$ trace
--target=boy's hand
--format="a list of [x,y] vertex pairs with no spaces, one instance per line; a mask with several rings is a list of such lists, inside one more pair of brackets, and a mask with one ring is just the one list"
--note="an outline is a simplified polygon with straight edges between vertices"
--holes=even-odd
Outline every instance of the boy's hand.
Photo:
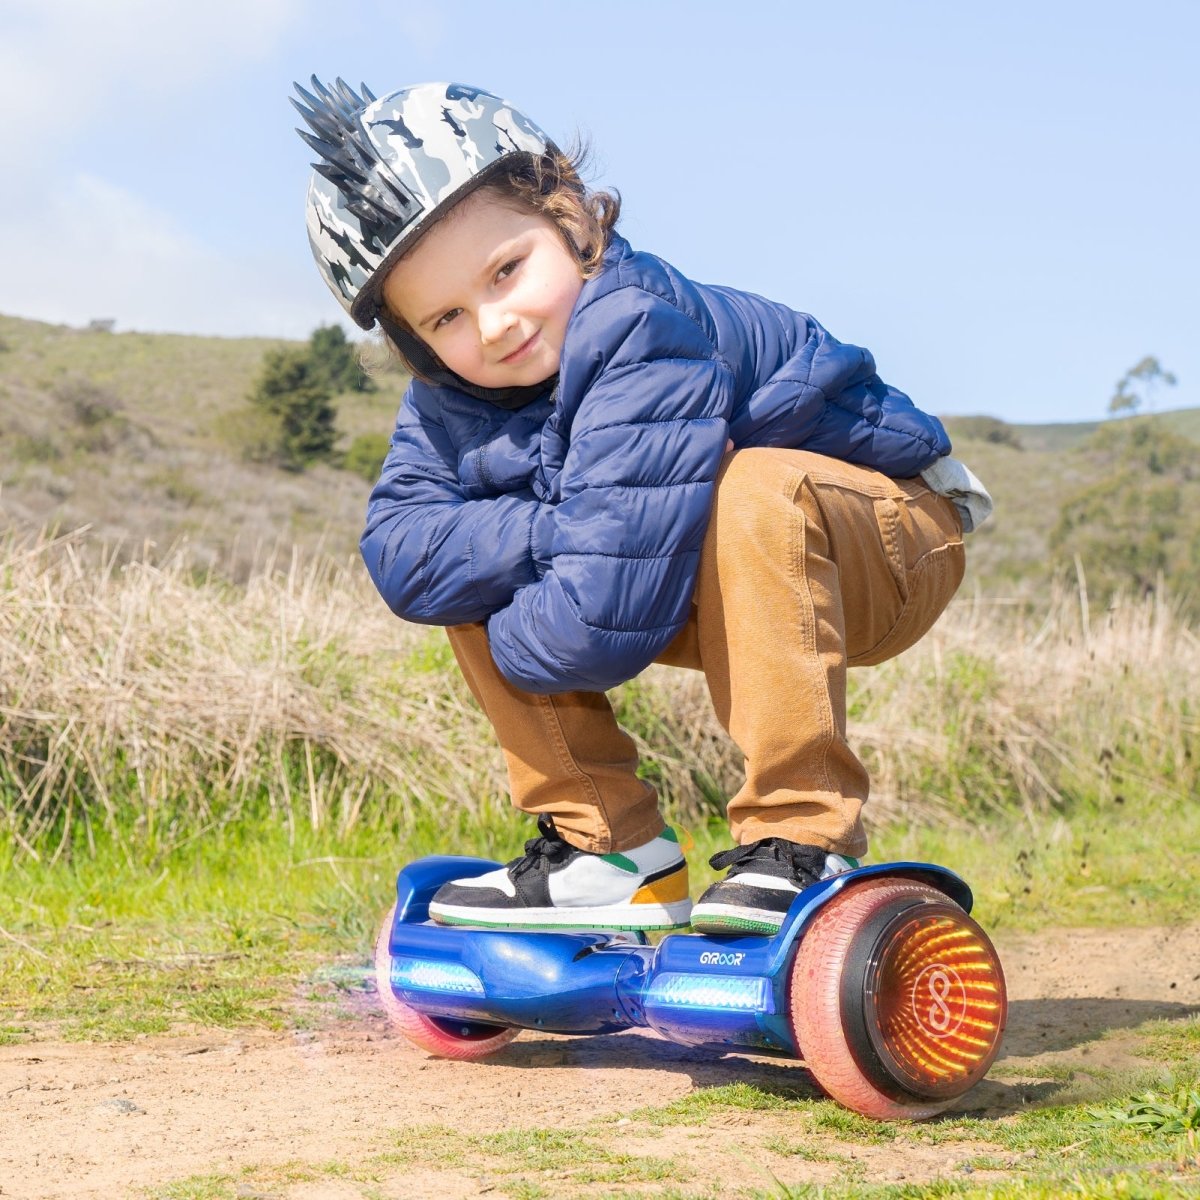
[[732,439],[727,439],[725,453],[732,452],[735,448],[734,443]]

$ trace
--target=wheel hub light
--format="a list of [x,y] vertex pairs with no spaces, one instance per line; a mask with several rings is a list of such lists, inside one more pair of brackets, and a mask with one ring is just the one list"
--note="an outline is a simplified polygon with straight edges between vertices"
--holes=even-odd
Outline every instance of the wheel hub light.
[[1003,976],[995,950],[982,930],[956,910],[930,905],[900,914],[879,937],[874,970],[867,973],[864,998],[868,1037],[889,1075],[907,1089],[932,1098],[962,1093],[984,1076],[997,1053],[1006,1018],[1006,999]]

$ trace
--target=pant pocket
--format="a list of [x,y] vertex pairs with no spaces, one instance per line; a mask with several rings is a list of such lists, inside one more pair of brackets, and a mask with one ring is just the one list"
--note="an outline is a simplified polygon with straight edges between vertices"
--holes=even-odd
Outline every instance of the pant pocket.
[[904,529],[904,520],[900,505],[893,497],[875,498],[873,506],[885,561],[894,583],[901,603],[906,602],[909,592],[910,573],[907,568]]
[[[848,659],[849,666],[872,665],[888,660],[914,645],[931,628],[959,587],[965,570],[965,551],[961,541],[953,541],[927,552],[906,574],[904,592],[905,600],[896,622],[884,637],[868,651]],[[888,553],[889,566],[893,556]]]

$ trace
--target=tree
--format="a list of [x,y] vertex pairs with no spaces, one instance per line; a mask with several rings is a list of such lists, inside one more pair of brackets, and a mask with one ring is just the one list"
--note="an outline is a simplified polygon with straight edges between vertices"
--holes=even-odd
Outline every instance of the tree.
[[340,325],[319,326],[310,336],[308,351],[315,377],[324,380],[329,386],[333,394],[350,391],[369,392],[375,389],[374,381],[363,371],[352,343],[348,341]]
[[1146,356],[1126,372],[1118,384],[1115,392],[1109,402],[1108,410],[1111,415],[1123,412],[1135,413],[1144,401],[1149,402],[1159,385],[1175,386],[1177,377],[1162,368],[1156,357]]
[[271,452],[276,461],[287,469],[298,471],[315,461],[331,458],[337,436],[335,411],[330,403],[332,392],[331,386],[314,367],[309,349],[282,348],[268,352],[264,357],[262,371],[249,398],[251,403],[271,417],[273,429]]

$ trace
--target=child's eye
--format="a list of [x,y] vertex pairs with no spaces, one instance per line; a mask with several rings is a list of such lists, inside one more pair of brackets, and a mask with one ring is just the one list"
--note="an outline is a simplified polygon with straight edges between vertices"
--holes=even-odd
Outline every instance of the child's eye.
[[522,260],[519,257],[508,262],[501,266],[497,272],[497,280],[504,279],[511,275],[517,268]]
[[441,328],[453,321],[461,312],[461,308],[455,308],[442,315],[435,323],[434,328],[437,329]]

